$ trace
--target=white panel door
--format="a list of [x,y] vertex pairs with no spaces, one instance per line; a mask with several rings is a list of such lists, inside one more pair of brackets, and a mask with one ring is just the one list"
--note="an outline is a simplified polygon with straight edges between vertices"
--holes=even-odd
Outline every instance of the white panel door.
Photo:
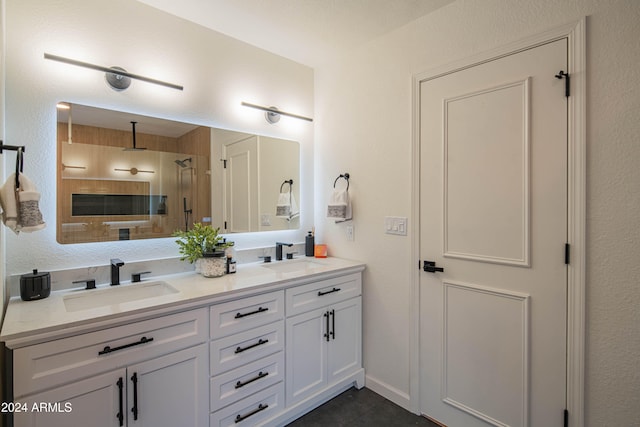
[[328,366],[327,373],[328,377],[327,380],[328,384],[341,379],[350,374],[359,370],[362,364],[361,351],[362,344],[361,343],[361,298],[357,297],[331,306],[329,309],[330,331],[330,340],[327,344],[328,354],[327,358]]
[[62,427],[90,425],[97,427],[108,427],[125,426],[127,417],[126,410],[126,372],[124,368],[78,381],[18,400],[28,405],[14,414],[14,425],[22,427]]
[[327,356],[328,332],[327,325],[329,321],[328,310],[324,308],[291,317],[286,320],[286,402],[289,407],[321,390],[327,384]]
[[226,232],[243,232],[256,231],[258,227],[258,199],[259,183],[258,178],[259,174],[258,167],[258,145],[256,135],[246,139],[225,146],[226,170],[225,201],[225,217],[227,225]]
[[420,271],[420,368],[421,412],[451,427],[496,426],[562,426],[566,384],[566,267],[563,256],[567,239],[567,104],[563,82],[554,76],[567,68],[567,40],[559,40],[420,83],[420,258],[434,263],[445,271]]
[[153,359],[127,368],[128,383],[127,394],[128,405],[127,426],[147,426],[151,427],[162,426],[198,427],[206,425],[209,412],[209,401],[208,390],[209,384],[208,353],[206,344],[193,347]]

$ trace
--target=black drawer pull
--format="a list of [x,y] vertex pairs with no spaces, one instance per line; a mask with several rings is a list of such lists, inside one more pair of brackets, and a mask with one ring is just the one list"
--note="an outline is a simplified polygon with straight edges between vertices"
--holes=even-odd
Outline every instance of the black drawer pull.
[[268,376],[269,372],[264,372],[260,371],[257,376],[244,382],[238,381],[235,386],[236,389],[240,388],[249,384],[255,381],[265,377]]
[[340,291],[342,289],[338,288],[335,288],[335,286],[332,290],[324,292],[320,291],[318,291],[318,296],[321,296],[336,292]]
[[261,313],[269,310],[268,309],[268,308],[259,307],[257,310],[250,312],[246,313],[242,313],[238,312],[235,316],[236,319],[242,318],[248,316],[255,314]]
[[237,347],[235,351],[236,354],[243,352],[247,350],[263,344],[268,343],[268,339],[258,339],[260,340],[256,343],[249,346],[243,348],[241,347]]
[[135,346],[147,343],[153,341],[154,339],[153,337],[149,338],[143,336],[139,341],[124,345],[117,347],[115,347],[105,346],[103,350],[98,352],[98,355],[102,355],[111,353],[116,351]]
[[244,415],[242,415],[238,414],[235,419],[235,423],[238,423],[254,415],[259,412],[268,408],[268,404],[259,404],[258,408]]

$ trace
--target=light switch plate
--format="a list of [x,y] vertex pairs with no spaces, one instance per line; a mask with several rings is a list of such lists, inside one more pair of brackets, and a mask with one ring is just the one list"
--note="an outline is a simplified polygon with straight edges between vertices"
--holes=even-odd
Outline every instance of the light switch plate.
[[385,219],[385,233],[388,234],[398,235],[402,235],[407,236],[407,225],[408,221],[407,217],[398,217],[386,216]]

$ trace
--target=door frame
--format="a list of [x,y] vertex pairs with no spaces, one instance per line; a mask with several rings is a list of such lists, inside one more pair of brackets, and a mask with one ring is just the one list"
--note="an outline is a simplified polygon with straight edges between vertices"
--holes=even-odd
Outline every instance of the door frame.
[[420,89],[422,82],[433,79],[560,39],[568,39],[568,72],[571,77],[571,95],[568,99],[568,160],[567,194],[568,198],[567,241],[570,245],[570,262],[567,269],[567,379],[566,402],[570,426],[581,426],[584,421],[584,376],[585,354],[586,220],[586,17],[582,19],[492,50],[414,75],[412,79],[412,212],[416,224],[411,235],[411,266],[412,276],[411,301],[410,361],[409,406],[413,412],[419,414],[421,410],[420,383],[420,282],[415,260],[420,259]]

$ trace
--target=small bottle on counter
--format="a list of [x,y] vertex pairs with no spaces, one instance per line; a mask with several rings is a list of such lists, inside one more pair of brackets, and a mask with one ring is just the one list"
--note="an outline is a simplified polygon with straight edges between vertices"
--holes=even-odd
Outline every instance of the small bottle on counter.
[[234,260],[233,259],[231,255],[227,255],[226,262],[226,273],[229,274],[236,273],[236,261]]

